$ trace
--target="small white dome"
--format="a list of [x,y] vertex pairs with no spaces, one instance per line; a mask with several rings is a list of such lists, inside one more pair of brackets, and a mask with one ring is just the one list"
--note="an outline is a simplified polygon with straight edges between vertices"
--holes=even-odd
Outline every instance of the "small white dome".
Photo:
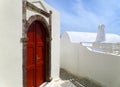
[[[64,38],[64,34],[66,34],[69,38],[69,40],[73,43],[87,42],[95,42],[96,41],[97,33],[81,32],[77,32],[67,31],[63,33],[62,38]],[[106,40],[101,42],[110,43],[120,43],[120,36],[116,34],[112,34],[108,33],[106,35]]]

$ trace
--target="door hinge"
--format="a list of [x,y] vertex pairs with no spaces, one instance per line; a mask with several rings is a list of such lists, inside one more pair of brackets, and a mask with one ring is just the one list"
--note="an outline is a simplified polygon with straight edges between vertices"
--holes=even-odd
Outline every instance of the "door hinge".
[[21,39],[20,37],[20,42],[23,43],[24,43],[28,42],[28,38],[24,37],[22,37]]

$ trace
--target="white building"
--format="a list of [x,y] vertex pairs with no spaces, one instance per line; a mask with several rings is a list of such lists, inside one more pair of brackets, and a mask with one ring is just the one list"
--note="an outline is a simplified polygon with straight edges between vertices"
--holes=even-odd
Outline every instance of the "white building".
[[[66,32],[62,34],[61,39],[61,68],[63,68],[72,73],[78,76],[86,77],[98,82],[99,83],[107,87],[120,87],[120,75],[119,77],[120,69],[120,36],[115,34],[103,34],[106,32],[102,32],[102,35],[100,30],[97,31],[100,31],[98,34],[94,33],[80,32]],[[100,37],[99,35],[100,33]],[[99,36],[99,40],[98,38]]]
[[1,11],[0,18],[0,87],[39,87],[42,83],[46,82],[59,78],[59,48],[60,40],[59,36],[60,32],[59,33],[60,27],[60,19],[59,12],[58,12],[42,0],[0,0],[0,13]]

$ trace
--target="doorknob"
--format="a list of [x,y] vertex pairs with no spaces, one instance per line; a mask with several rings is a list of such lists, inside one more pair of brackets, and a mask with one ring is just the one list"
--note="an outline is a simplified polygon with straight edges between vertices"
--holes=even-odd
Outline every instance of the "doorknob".
[[37,54],[36,59],[37,63],[40,58]]

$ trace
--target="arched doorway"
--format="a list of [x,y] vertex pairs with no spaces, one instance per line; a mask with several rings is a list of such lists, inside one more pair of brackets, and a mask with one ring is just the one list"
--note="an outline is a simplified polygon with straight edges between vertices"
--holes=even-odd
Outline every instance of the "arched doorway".
[[46,71],[45,69],[46,65],[45,67],[46,63],[45,65],[46,61],[45,63],[46,57],[45,58],[46,52],[46,36],[45,38],[46,33],[43,25],[38,21],[34,21],[30,26],[27,33],[28,42],[27,43],[27,53],[26,68],[26,73],[27,87],[38,87],[44,82],[46,77],[45,76]]
[[51,81],[51,29],[50,24],[47,23],[47,22],[42,16],[38,15],[34,15],[32,16],[25,22],[24,22],[25,24],[23,30],[23,38],[21,38],[21,42],[23,42],[23,87],[39,87],[39,85],[46,81]]

